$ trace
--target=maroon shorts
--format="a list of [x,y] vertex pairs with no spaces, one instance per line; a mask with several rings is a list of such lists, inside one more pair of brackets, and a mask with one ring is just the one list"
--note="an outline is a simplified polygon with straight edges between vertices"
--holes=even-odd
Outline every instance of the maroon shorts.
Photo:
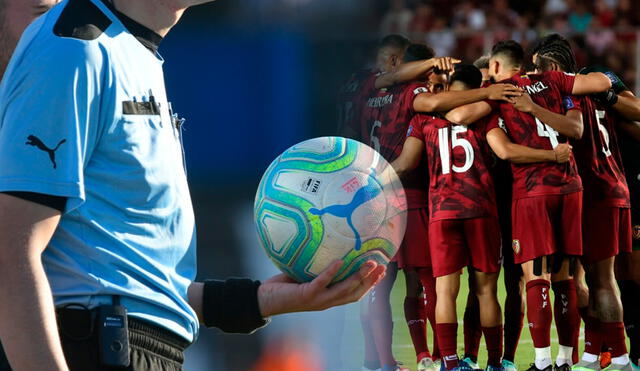
[[461,219],[451,219],[434,221],[429,224],[429,239],[433,272],[435,277],[445,276],[454,273],[467,266],[471,266],[480,272],[491,273],[498,272],[500,268],[501,252],[500,226],[496,217],[484,217],[483,218]]
[[632,250],[632,237],[631,212],[629,208],[608,207],[596,206],[585,206],[583,213],[583,238],[584,244],[582,261],[586,264],[592,263],[616,256],[620,253],[630,253]]
[[515,263],[520,264],[544,256],[560,253],[566,255],[578,256],[582,254],[582,191],[570,193],[571,194],[539,196],[514,200],[512,204],[512,219],[513,223],[512,242]]
[[406,230],[402,244],[396,256],[399,268],[424,267],[431,267],[431,261],[429,251],[428,228],[428,208],[419,208],[417,209],[409,209],[407,213],[407,225]]

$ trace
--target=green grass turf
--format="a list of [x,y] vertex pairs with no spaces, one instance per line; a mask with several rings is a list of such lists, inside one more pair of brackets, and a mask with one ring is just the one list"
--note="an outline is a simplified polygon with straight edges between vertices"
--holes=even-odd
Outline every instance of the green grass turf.
[[[405,295],[405,285],[403,272],[399,272],[391,295],[392,313],[394,322],[393,343],[393,352],[396,358],[412,371],[416,370],[416,357],[404,316],[403,303]],[[363,357],[362,332],[360,327],[358,306],[354,305],[348,307],[343,338],[343,344],[347,343],[351,345],[344,348],[342,357],[347,370],[359,370],[362,365]],[[515,362],[520,371],[526,370],[534,359],[534,351],[532,342],[525,318],[525,325],[517,350]],[[464,308],[468,292],[468,281],[466,271],[461,278],[461,287],[457,303],[457,315],[459,320],[458,343],[458,352],[461,357],[464,352],[463,333],[463,320]],[[485,368],[487,356],[483,337],[481,343],[479,357],[479,365]],[[551,333],[552,353],[554,360],[557,353],[557,335],[554,323]],[[502,274],[499,281],[499,300],[502,306],[505,298],[505,293]],[[430,326],[428,326],[428,342],[431,351],[433,342]],[[581,332],[580,348],[582,349],[583,341]]]
[[[404,318],[403,303],[405,291],[404,275],[400,271],[391,295],[392,309],[394,324],[394,334],[393,351],[396,358],[402,362],[405,366],[415,371],[416,363],[415,353]],[[525,324],[517,350],[515,362],[520,371],[526,370],[535,357],[532,340],[528,329],[525,316]],[[461,357],[464,353],[463,330],[463,317],[468,291],[468,280],[466,270],[461,279],[461,286],[457,302],[457,314],[459,326],[458,331],[458,352]],[[483,338],[481,341],[478,364],[482,367],[486,367],[487,355]],[[503,306],[505,298],[505,293],[502,274],[499,280],[499,288],[498,292],[500,305]],[[552,342],[552,354],[554,358],[557,353],[557,336],[554,323],[551,334]],[[433,340],[430,324],[427,333],[430,350],[432,350]]]

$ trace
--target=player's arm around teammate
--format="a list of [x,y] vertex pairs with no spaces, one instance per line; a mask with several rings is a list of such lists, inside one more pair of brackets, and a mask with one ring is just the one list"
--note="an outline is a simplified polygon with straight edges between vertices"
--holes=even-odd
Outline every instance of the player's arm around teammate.
[[548,150],[536,149],[516,144],[509,139],[502,129],[498,128],[493,128],[487,134],[487,140],[492,150],[500,159],[521,164],[525,163],[548,162],[553,162],[564,163],[569,161],[571,154],[571,145],[567,143],[561,143],[553,150]]
[[[565,115],[553,112],[535,103],[531,98],[529,94],[525,94],[514,99],[514,107],[522,112],[530,113],[540,121],[547,124],[557,131],[561,134],[574,139],[581,139],[584,129],[583,119],[581,111],[577,109],[569,109]],[[572,106],[570,98],[565,98],[565,107],[568,103],[568,108]]]
[[436,70],[441,73],[447,73],[453,70],[455,64],[460,63],[460,60],[449,57],[436,57],[431,59],[413,61],[402,63],[395,71],[381,74],[375,81],[375,88],[380,89],[390,87],[397,84],[410,82],[418,79],[433,70]]
[[[413,103],[414,110],[418,112],[446,112],[460,106],[476,103],[485,100],[501,100],[511,102],[513,98],[522,95],[521,89],[509,84],[495,84],[488,87],[459,91],[449,91],[437,94],[427,93],[423,93],[417,96]],[[459,124],[468,124],[475,121],[461,122],[450,120]],[[489,114],[490,110],[484,114]]]

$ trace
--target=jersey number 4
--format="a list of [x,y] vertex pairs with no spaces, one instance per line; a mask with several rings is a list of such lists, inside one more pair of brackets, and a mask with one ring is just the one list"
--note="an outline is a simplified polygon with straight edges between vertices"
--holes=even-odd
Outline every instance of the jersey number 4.
[[537,118],[535,118],[536,123],[537,127],[537,134],[541,137],[545,137],[549,138],[552,148],[556,148],[559,144],[558,139],[559,133],[555,130],[546,124],[542,122]]
[[[451,128],[451,134],[449,137],[449,128],[446,127],[438,129],[440,157],[442,166],[442,174],[449,174],[451,170],[458,173],[464,173],[472,166],[474,159],[474,152],[471,143],[466,139],[457,137],[459,134],[467,132],[467,128],[460,125],[456,125]],[[462,147],[465,152],[465,161],[463,166],[459,167],[455,165],[451,165],[451,160],[450,147],[452,151],[456,147]],[[449,145],[449,138],[451,138],[451,145]]]

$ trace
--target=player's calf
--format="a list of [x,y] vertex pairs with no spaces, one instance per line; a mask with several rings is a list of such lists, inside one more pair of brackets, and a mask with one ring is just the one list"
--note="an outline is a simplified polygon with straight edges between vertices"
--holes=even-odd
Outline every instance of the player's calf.
[[[616,276],[620,290],[621,297],[623,308],[637,308],[640,303],[640,243],[639,246],[634,246],[634,251],[630,254],[625,254],[616,259]],[[640,317],[636,310],[630,310],[626,309],[623,314],[623,318],[627,335],[630,341],[630,357],[636,366],[640,363]]]
[[573,363],[573,352],[577,345],[576,340],[579,332],[580,320],[578,309],[578,300],[576,286],[569,268],[572,263],[569,259],[564,259],[559,272],[552,274],[552,288],[555,294],[554,309],[554,316],[558,334],[559,343],[559,347],[555,369],[561,369],[564,365],[568,369]]
[[431,355],[428,348],[426,338],[426,327],[425,304],[422,294],[423,289],[417,272],[413,269],[404,269],[406,286],[406,296],[404,302],[404,312],[411,339],[415,350],[418,364],[423,358],[427,358],[431,359]]
[[526,282],[527,315],[529,322],[529,327],[535,350],[535,361],[529,371],[543,370],[547,371],[551,371],[552,365],[550,342],[550,333],[552,318],[550,295],[551,278],[547,268],[547,259],[540,257],[526,262],[522,264]]
[[475,289],[479,304],[480,310],[480,321],[485,338],[488,355],[487,365],[495,369],[501,369],[503,331],[502,324],[502,316],[499,303],[497,297],[497,285],[498,273],[484,273],[475,271],[476,285]]
[[447,370],[451,370],[459,366],[459,360],[456,349],[457,345],[457,331],[458,327],[456,309],[456,299],[459,291],[460,281],[460,270],[451,274],[445,276],[437,277],[436,282],[437,299],[436,308],[437,336],[442,358],[443,369]]

